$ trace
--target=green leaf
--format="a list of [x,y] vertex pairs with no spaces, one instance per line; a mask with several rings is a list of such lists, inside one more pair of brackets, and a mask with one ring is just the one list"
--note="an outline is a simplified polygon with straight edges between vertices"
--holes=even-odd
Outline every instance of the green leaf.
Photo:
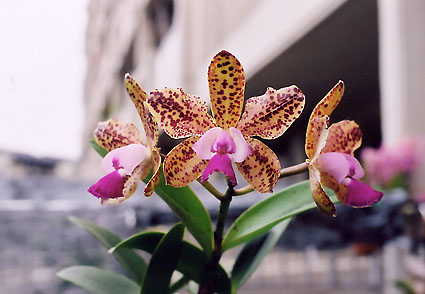
[[[207,262],[208,259],[205,253],[200,249],[187,241],[183,241],[182,249],[179,260],[177,264],[176,269],[186,277],[198,283],[202,280]],[[124,240],[118,244],[112,250],[123,248],[123,247],[128,248],[139,249],[152,254],[160,240],[165,234],[161,232],[143,232],[134,235]],[[224,269],[220,265],[216,287],[216,291],[221,294],[230,293],[230,281]]]
[[153,253],[142,284],[141,294],[168,294],[169,287],[173,273],[179,260],[182,249],[182,240],[184,233],[184,227],[180,222],[170,229],[170,231],[161,238]]
[[90,266],[73,266],[64,269],[57,273],[58,276],[63,279],[73,283],[95,294],[115,294],[119,293],[134,294],[138,294],[140,291],[140,287],[133,281],[121,275]]
[[244,247],[239,253],[232,270],[231,275],[232,293],[235,293],[241,287],[257,268],[263,259],[278,241],[283,233],[286,229],[290,221],[289,218],[275,226],[267,233],[263,236],[248,243]]
[[197,240],[209,257],[212,252],[213,236],[212,223],[209,215],[206,209],[195,193],[188,186],[180,188],[176,188],[165,184],[164,176],[163,176],[161,168],[161,179],[160,184],[156,187],[155,191],[179,218],[195,239]]
[[186,285],[191,280],[185,276],[184,276],[170,286],[168,293],[171,294],[176,293],[176,291],[177,291]]
[[93,138],[91,141],[90,139],[90,144],[93,149],[102,157],[105,157],[108,152],[108,151],[103,148],[97,144],[94,140]]
[[[161,174],[160,184],[156,187],[155,191],[179,218],[195,239],[197,240],[209,257],[212,252],[213,240],[213,232],[211,219],[206,209],[198,197],[192,190],[190,187],[186,186],[181,188],[177,188],[167,185],[166,185],[161,166],[160,170]],[[99,146],[92,140],[91,143],[93,148],[97,151],[99,148],[105,150]],[[143,181],[146,183],[152,176],[152,171]],[[102,153],[98,152],[103,157]]]
[[[113,252],[114,256],[124,269],[130,276],[134,280],[138,283],[140,283],[146,271],[147,265],[145,261],[135,252],[131,249],[127,248],[122,248]],[[69,217],[70,221],[75,224],[81,227],[87,231],[97,239],[108,249],[109,249],[121,242],[121,238],[108,230],[93,223],[85,220],[74,217]]]
[[[271,228],[284,220],[311,208],[315,207],[314,201],[311,195],[309,180],[291,186],[275,194],[256,204],[248,209],[238,217],[229,229],[223,240],[223,251],[257,238],[268,231]],[[334,202],[338,202],[333,194],[331,198]]]

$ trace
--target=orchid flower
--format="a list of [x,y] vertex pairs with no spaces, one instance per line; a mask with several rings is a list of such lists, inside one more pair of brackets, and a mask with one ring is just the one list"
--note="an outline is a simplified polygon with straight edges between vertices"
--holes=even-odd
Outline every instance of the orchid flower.
[[312,195],[321,213],[334,216],[336,215],[336,210],[332,202],[324,190],[322,186],[328,187],[335,191],[336,195],[341,202],[347,205],[355,207],[364,207],[371,206],[382,198],[383,194],[358,180],[364,175],[364,171],[359,162],[353,156],[356,149],[360,147],[362,138],[362,134],[360,128],[354,121],[344,120],[333,124],[328,128],[329,116],[340,102],[344,91],[344,83],[340,80],[334,87],[316,106],[311,114],[307,128],[305,149],[308,159],[307,158]]
[[177,187],[183,187],[201,176],[201,181],[206,181],[213,172],[217,171],[226,175],[234,187],[237,183],[232,164],[234,162],[246,181],[256,190],[263,193],[272,191],[280,175],[280,162],[272,150],[260,141],[251,137],[256,136],[266,139],[274,139],[282,135],[285,131],[301,113],[304,106],[304,96],[298,87],[292,86],[276,90],[269,87],[264,95],[248,99],[245,105],[245,112],[241,115],[244,101],[245,75],[242,65],[233,55],[226,51],[221,51],[212,59],[208,71],[208,77],[211,107],[213,118],[209,115],[206,102],[199,97],[185,93],[182,89],[173,89],[167,88],[151,92],[148,101],[151,110],[163,130],[171,137],[176,139],[190,137],[170,151],[164,161],[164,173],[167,184]]
[[107,175],[103,177],[89,188],[88,192],[101,199],[101,202],[110,204],[119,203],[129,198],[136,190],[139,182],[147,176],[152,167],[153,169],[153,176],[148,182],[144,190],[144,195],[148,196],[152,195],[154,188],[158,185],[160,178],[159,170],[161,161],[159,150],[156,146],[158,139],[158,126],[148,108],[146,102],[147,94],[133,78],[128,74],[125,75],[125,82],[127,91],[135,106],[141,118],[146,136],[146,144],[144,144],[141,136],[136,127],[132,124],[127,122],[123,122],[113,119],[100,123],[94,133],[94,139],[97,144],[109,152],[104,158],[101,164],[101,168]]

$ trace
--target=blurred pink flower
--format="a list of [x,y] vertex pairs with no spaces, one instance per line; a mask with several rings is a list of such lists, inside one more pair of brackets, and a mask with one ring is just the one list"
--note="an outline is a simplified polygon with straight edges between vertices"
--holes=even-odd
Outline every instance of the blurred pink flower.
[[413,172],[419,167],[423,160],[425,153],[424,151],[425,147],[425,142],[421,138],[415,137],[408,137],[402,141],[399,145],[394,148],[393,152],[395,157],[397,157],[397,161],[400,172],[405,173]]
[[361,157],[365,167],[368,181],[371,185],[387,185],[397,176],[401,174],[407,174],[415,171],[419,167],[423,160],[424,156],[424,150],[425,144],[421,137],[407,137],[397,145],[391,148],[384,145],[377,149],[371,148],[365,148],[362,152]]

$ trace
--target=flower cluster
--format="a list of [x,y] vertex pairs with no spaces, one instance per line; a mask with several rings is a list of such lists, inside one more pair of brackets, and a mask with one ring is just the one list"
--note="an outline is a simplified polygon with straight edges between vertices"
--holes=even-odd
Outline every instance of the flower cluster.
[[[304,107],[305,96],[298,87],[294,86],[278,89],[268,88],[263,95],[247,99],[244,106],[245,76],[244,69],[236,57],[226,51],[221,51],[212,59],[208,71],[208,79],[212,117],[208,112],[207,103],[199,97],[186,93],[181,89],[166,88],[153,90],[148,96],[136,82],[127,74],[125,78],[127,90],[140,115],[147,138],[146,145],[142,141],[140,135],[134,125],[113,120],[100,123],[94,134],[95,142],[109,152],[104,158],[101,167],[108,174],[88,189],[90,193],[108,203],[121,202],[133,194],[139,181],[145,178],[153,166],[153,175],[145,189],[145,196],[151,195],[159,180],[161,156],[156,146],[158,139],[158,123],[166,134],[175,139],[187,138],[166,154],[163,165],[163,172],[166,183],[175,187],[183,187],[197,179],[204,183],[213,172],[220,172],[226,176],[231,187],[237,186],[237,181],[233,164],[252,188],[261,193],[271,192],[276,184],[281,174],[281,166],[278,158],[272,150],[255,137],[266,139],[275,139],[282,135],[300,115]],[[354,207],[370,206],[381,198],[383,194],[358,181],[365,174],[359,163],[353,156],[354,151],[360,146],[362,134],[359,127],[355,122],[346,120],[328,126],[329,116],[341,100],[345,84],[341,80],[313,110],[307,128],[305,148],[313,198],[321,212],[330,215],[335,215],[335,207],[321,185],[332,188],[341,202]]]

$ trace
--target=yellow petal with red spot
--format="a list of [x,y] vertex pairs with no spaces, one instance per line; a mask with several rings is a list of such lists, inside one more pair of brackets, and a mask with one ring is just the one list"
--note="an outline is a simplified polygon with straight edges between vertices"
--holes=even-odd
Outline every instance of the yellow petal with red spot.
[[148,98],[148,102],[151,111],[155,118],[159,123],[162,129],[172,138],[184,138],[184,137],[201,135],[211,128],[216,127],[216,125],[211,117],[208,113],[206,102],[199,97],[187,94],[181,89],[176,89],[167,88],[159,90],[153,90]]
[[359,126],[355,121],[344,120],[337,123],[332,124],[329,129],[326,144],[320,153],[331,152],[336,152],[345,153],[353,156],[354,151],[361,146],[362,138],[362,133]]
[[241,115],[244,99],[245,79],[245,74],[242,66],[235,56],[224,50],[215,55],[211,62],[208,71],[208,80],[209,86],[211,107],[214,119],[219,127],[226,129],[236,126],[237,123]]
[[[316,117],[322,118],[323,117],[330,116],[341,100],[344,90],[344,83],[340,80],[328,93],[315,107],[311,113],[307,127],[306,136],[306,145],[305,147],[307,156],[311,159],[314,155],[317,146],[314,146],[314,139],[317,132],[312,129],[318,125],[313,122]],[[311,151],[314,149],[314,152]]]
[[309,159],[313,159],[318,152],[325,146],[328,133],[327,127],[328,127],[329,118],[326,116],[322,117],[315,117],[314,119],[310,120],[308,130],[306,134],[305,149],[306,154]]
[[147,145],[153,148],[157,144],[158,140],[158,126],[152,115],[147,107],[146,103],[147,99],[147,94],[137,82],[129,74],[125,74],[125,81],[126,89],[140,116],[146,135],[147,141]]
[[129,145],[130,144],[142,144],[143,141],[136,127],[132,124],[128,122],[121,122],[115,119],[111,119],[104,122],[100,122],[98,126],[94,132],[94,139],[97,144],[109,152],[117,148]]
[[124,176],[124,186],[123,193],[124,197],[109,199],[103,201],[100,203],[111,205],[119,204],[131,197],[135,192],[141,180],[145,178],[149,173],[152,164],[150,160],[145,160],[147,161],[142,161],[139,165],[134,168],[133,172],[129,175]]
[[313,165],[309,165],[309,172],[310,186],[313,198],[317,206],[320,213],[325,215],[336,216],[336,210],[334,205],[327,194],[323,189],[320,182],[321,180],[321,174]]
[[208,164],[208,160],[204,160],[198,157],[194,150],[192,148],[193,144],[201,137],[192,137],[182,142],[171,150],[168,154],[164,161],[163,167],[166,183],[175,187],[182,187],[197,179],[201,174]]
[[335,193],[337,197],[342,203],[346,203],[346,196],[348,192],[347,188],[345,185],[338,183],[336,179],[332,177],[329,173],[324,172],[320,172],[320,180],[322,184],[323,185],[333,190]]
[[274,139],[282,135],[299,116],[304,108],[304,95],[298,87],[294,86],[278,89],[268,88],[265,94],[261,96],[251,98],[246,101],[245,110],[236,128],[239,129],[244,136],[258,136],[265,139]]
[[161,156],[158,149],[154,149],[153,151],[152,149],[152,177],[148,182],[144,190],[144,195],[147,197],[151,196],[154,191],[154,190],[158,185],[160,181],[160,174]]
[[310,120],[317,116],[321,117],[326,116],[324,115],[330,116],[331,114],[335,109],[338,105],[342,98],[344,91],[344,85],[343,81],[339,81],[327,94],[315,107],[310,117]]
[[251,138],[247,138],[246,141],[251,148],[252,154],[245,159],[242,163],[236,163],[238,169],[248,183],[257,191],[261,193],[271,192],[279,179],[281,166],[279,160],[273,151],[259,140]]

